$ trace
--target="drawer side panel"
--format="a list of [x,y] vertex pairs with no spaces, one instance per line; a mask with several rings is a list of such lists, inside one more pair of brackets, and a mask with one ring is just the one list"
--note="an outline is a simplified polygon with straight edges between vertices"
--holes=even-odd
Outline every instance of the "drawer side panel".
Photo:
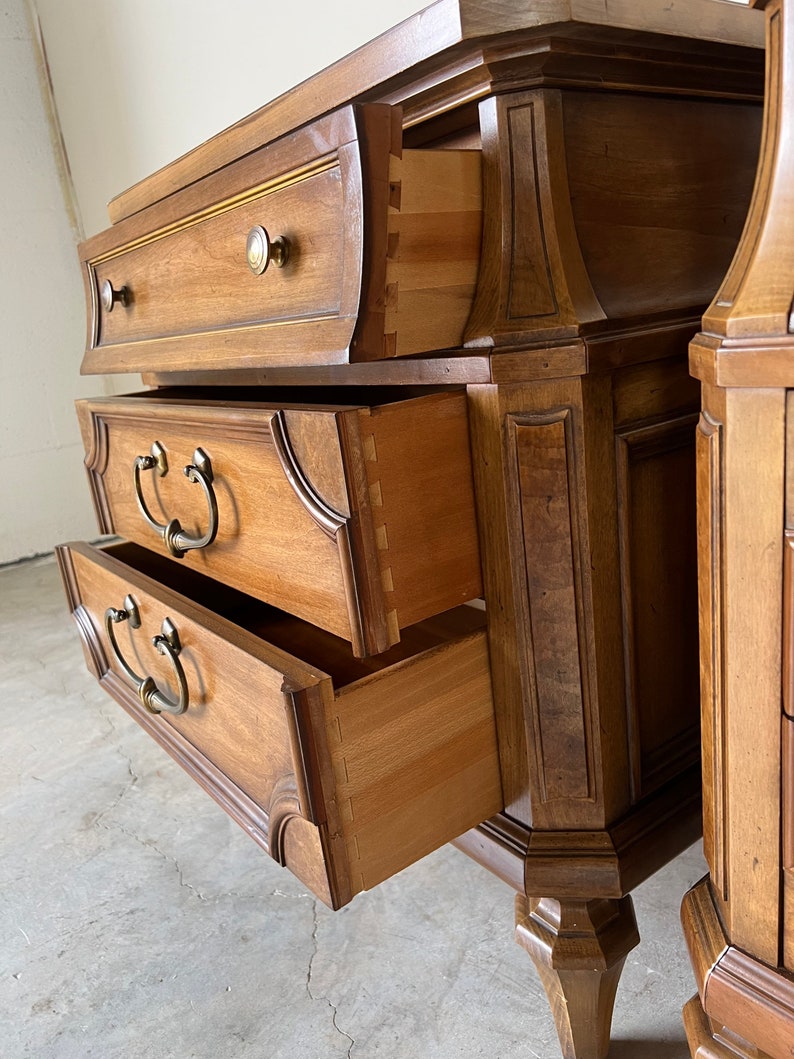
[[499,811],[503,807],[486,637],[483,631],[419,656],[380,675],[360,681],[341,692],[328,719],[328,737],[353,893],[370,888]]

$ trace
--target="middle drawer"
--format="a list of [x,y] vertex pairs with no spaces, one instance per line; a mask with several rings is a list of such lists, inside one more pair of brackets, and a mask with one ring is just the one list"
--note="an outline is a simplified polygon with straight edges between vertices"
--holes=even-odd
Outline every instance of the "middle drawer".
[[345,391],[343,404],[332,404],[333,393],[322,392],[323,403],[290,402],[282,389],[277,402],[230,397],[220,399],[158,391],[133,396],[77,402],[89,480],[101,533],[115,533],[168,556],[350,641],[357,655],[377,654],[400,640],[400,629],[482,595],[465,393],[449,391],[396,400],[381,392],[377,404],[355,404],[355,394]]

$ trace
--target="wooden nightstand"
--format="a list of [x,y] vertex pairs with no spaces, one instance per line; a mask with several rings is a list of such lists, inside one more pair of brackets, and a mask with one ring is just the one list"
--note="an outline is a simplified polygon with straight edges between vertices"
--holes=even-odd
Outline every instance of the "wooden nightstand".
[[754,7],[766,9],[768,42],[767,101],[762,157],[753,201],[739,251],[691,349],[691,370],[703,383],[703,408],[698,435],[698,487],[705,848],[711,874],[686,897],[682,916],[700,991],[684,1012],[693,1055],[705,1059],[784,1059],[794,1054],[794,587],[792,557],[794,538],[793,404],[794,344],[791,318],[794,274],[792,187],[794,164],[790,135],[794,122],[794,25],[790,2],[756,0]]
[[541,970],[568,1058],[605,1055],[615,988],[627,952],[639,941],[628,891],[697,837],[700,821],[694,440],[700,389],[687,373],[686,346],[734,254],[750,198],[760,138],[763,58],[761,16],[712,0],[555,4],[442,0],[114,200],[110,228],[81,246],[88,305],[86,372],[141,371],[150,393],[79,404],[90,486],[101,529],[132,543],[59,550],[69,599],[95,676],[271,854],[335,907],[452,838],[518,893],[517,936]]

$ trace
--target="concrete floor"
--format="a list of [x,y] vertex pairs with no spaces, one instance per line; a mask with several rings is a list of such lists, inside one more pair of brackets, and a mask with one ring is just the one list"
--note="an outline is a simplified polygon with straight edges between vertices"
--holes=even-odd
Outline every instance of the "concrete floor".
[[[513,895],[502,883],[453,848],[445,848],[335,914],[329,911],[265,855],[89,678],[52,559],[0,569],[0,1059],[408,1059],[560,1059],[551,1017],[529,959],[512,939]],[[613,1059],[689,1059],[679,1011],[695,990],[678,921],[681,896],[706,870],[695,847],[639,889],[634,896],[643,943],[629,957],[615,1008]]]

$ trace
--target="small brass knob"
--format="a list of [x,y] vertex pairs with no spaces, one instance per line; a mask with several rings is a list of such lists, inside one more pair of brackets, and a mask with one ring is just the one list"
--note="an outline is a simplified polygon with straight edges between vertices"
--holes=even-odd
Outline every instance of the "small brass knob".
[[290,247],[289,241],[283,235],[271,239],[267,231],[264,227],[258,225],[249,230],[246,246],[246,254],[249,267],[254,276],[263,274],[271,263],[278,268],[282,268],[288,262]]
[[103,309],[108,313],[112,312],[115,303],[118,302],[125,307],[129,304],[130,299],[129,295],[130,293],[128,288],[124,286],[117,290],[113,286],[110,280],[106,279],[101,285],[100,294]]

